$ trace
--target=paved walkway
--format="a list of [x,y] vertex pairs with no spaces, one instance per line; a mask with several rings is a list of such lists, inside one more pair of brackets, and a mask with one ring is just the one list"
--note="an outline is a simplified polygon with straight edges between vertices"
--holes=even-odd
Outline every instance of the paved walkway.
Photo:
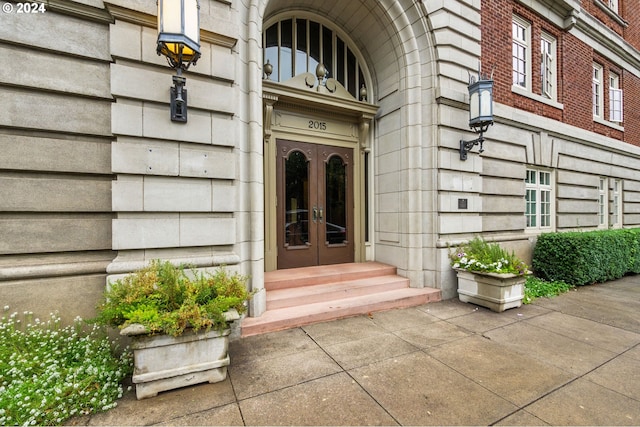
[[538,299],[532,304],[498,314],[482,308],[452,300],[318,324],[286,331],[250,337],[232,343],[230,349],[231,362],[228,378],[222,383],[199,385],[161,394],[154,398],[137,401],[134,393],[128,393],[114,410],[73,422],[92,425],[532,425],[640,425],[640,275],[602,284],[583,287],[552,299]]

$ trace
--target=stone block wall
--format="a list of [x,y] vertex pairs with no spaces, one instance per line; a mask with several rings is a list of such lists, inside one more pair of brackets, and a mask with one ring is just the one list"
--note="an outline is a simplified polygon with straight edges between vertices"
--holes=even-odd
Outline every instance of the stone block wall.
[[237,56],[234,50],[239,32],[236,13],[229,2],[200,1],[201,37],[202,58],[185,73],[188,105],[188,123],[179,123],[170,121],[169,92],[175,71],[169,68],[164,57],[159,57],[155,51],[156,26],[154,1],[135,6],[123,1],[115,2],[108,8],[116,19],[110,26],[112,65],[109,73],[114,102],[111,110],[113,119],[112,170],[116,178],[113,184],[113,249],[118,251],[118,255],[108,268],[108,273],[118,275],[139,267],[155,258],[186,262],[205,268],[221,264],[239,264],[240,256],[237,245],[239,197],[238,170],[239,131],[240,123],[234,115],[239,108],[240,92],[235,83]]
[[[4,58],[0,73],[0,96],[3,106],[0,116],[0,301],[15,311],[32,311],[40,317],[64,307],[61,316],[69,321],[77,315],[90,317],[93,309],[82,302],[97,299],[104,287],[106,267],[115,254],[111,251],[111,131],[111,112],[109,32],[110,17],[103,10],[84,5],[62,9],[54,1],[44,12],[33,14],[3,13],[0,29],[0,56]],[[78,18],[79,10],[93,14],[90,20]]]
[[45,3],[45,11],[37,14],[4,13],[0,33],[0,56],[10,59],[0,67],[0,93],[5,110],[0,118],[0,301],[15,311],[32,311],[40,317],[59,309],[66,322],[76,316],[91,317],[109,275],[128,273],[155,258],[164,258],[208,268],[224,263],[240,270],[238,210],[241,204],[238,163],[240,124],[235,115],[240,108],[240,92],[236,83],[238,20],[232,2],[213,0],[200,1],[202,59],[186,73],[190,120],[184,125],[169,120],[169,90],[174,72],[156,52],[156,1],[94,0],[72,1],[51,1]]

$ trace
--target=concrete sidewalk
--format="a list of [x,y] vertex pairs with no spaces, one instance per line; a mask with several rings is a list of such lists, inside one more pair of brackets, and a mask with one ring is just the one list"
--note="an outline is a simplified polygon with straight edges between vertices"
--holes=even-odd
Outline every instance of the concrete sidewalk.
[[452,300],[351,318],[242,339],[230,345],[231,363],[227,380],[221,383],[199,385],[161,394],[154,398],[137,401],[133,392],[128,393],[113,410],[73,421],[90,425],[541,425],[640,425],[640,275],[582,288],[551,299],[539,299],[530,305],[500,313]]

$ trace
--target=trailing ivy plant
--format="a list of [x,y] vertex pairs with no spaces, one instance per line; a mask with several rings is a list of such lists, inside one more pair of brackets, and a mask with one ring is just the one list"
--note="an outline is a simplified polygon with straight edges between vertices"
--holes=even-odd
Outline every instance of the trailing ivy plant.
[[153,260],[150,265],[111,283],[98,307],[97,322],[122,329],[133,324],[141,324],[148,333],[164,333],[175,336],[182,334],[188,328],[197,331],[201,329],[208,329],[222,330],[227,328],[225,312],[233,308],[241,314],[246,311],[246,302],[251,296],[246,287],[247,277],[236,273],[230,273],[222,267],[217,269],[213,274],[185,268],[183,265],[175,266],[168,261]]

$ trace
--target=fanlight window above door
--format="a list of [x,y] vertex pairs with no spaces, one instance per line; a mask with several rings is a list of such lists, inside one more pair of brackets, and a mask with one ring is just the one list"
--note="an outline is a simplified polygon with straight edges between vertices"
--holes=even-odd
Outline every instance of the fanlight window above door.
[[323,64],[328,72],[327,78],[334,78],[344,86],[354,98],[361,99],[360,89],[365,83],[363,71],[352,47],[333,30],[322,24],[309,19],[303,19],[295,17],[281,20],[269,26],[263,34],[264,58],[264,64],[268,62],[274,67],[269,79],[280,82],[285,81],[297,75],[309,72],[315,74],[317,64]]

